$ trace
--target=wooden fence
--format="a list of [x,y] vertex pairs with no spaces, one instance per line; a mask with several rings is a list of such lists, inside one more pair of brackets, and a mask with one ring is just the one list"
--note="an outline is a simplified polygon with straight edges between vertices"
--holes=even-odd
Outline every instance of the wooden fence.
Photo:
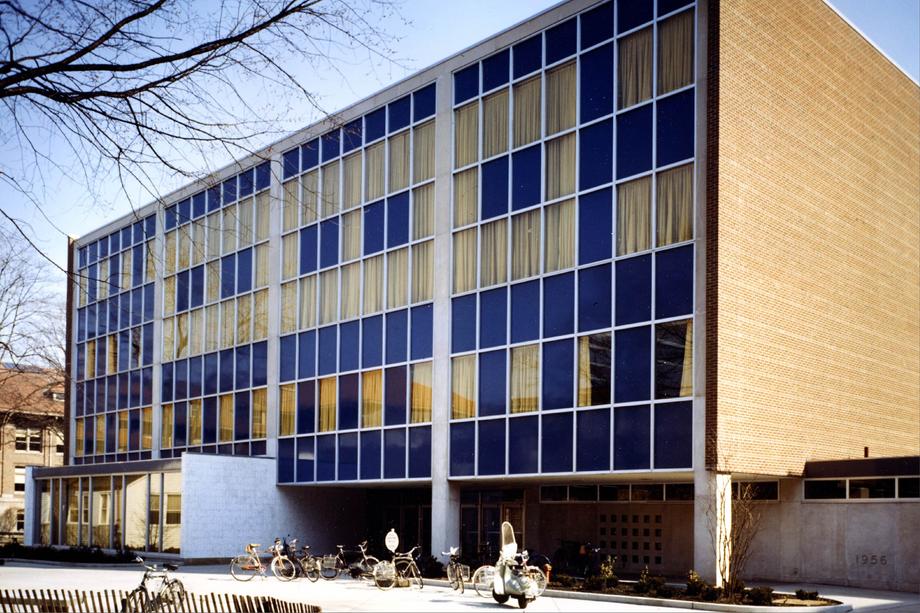
[[[116,613],[124,611],[134,613],[135,607],[125,605],[128,592],[120,590],[87,591],[77,590],[5,590],[0,590],[0,612],[7,613]],[[140,603],[137,613],[149,610],[172,613],[320,613],[321,607],[312,604],[284,601],[273,597],[230,594],[200,594],[186,593],[181,602],[161,603],[158,608],[147,608],[145,603]]]

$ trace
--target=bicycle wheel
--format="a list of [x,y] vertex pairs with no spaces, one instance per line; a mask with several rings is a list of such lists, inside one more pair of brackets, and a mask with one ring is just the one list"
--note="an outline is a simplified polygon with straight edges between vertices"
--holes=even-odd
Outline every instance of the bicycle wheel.
[[447,567],[447,576],[449,584],[452,590],[458,590],[458,581],[459,573],[458,568],[454,563],[449,563]]
[[324,556],[320,562],[320,576],[326,580],[333,580],[337,579],[342,571],[342,567],[338,558],[334,556]]
[[373,579],[373,572],[375,567],[379,564],[379,560],[375,557],[371,556],[367,556],[366,560],[363,560],[360,565],[362,572],[361,578],[371,580]]
[[538,597],[542,595],[546,588],[547,584],[546,576],[542,569],[536,566],[527,566],[527,572],[530,578],[534,583],[536,588],[535,592],[535,596]]
[[300,560],[300,561],[303,572],[309,581],[314,582],[318,581],[320,574],[320,563],[318,559],[311,556]]
[[159,592],[160,607],[161,609],[182,611],[187,610],[186,603],[186,591],[181,581],[177,579],[168,579]]
[[483,565],[476,570],[472,577],[471,582],[477,594],[482,597],[487,598],[492,598],[492,588],[494,577],[495,567],[490,565]]
[[409,563],[403,572],[403,576],[408,580],[410,589],[411,588],[419,590],[423,589],[424,585],[423,579],[419,570],[414,561]]
[[296,569],[293,562],[285,556],[278,556],[273,559],[271,563],[271,569],[273,574],[278,580],[286,582],[292,580],[296,575]]
[[382,561],[375,565],[373,572],[373,578],[376,586],[382,590],[388,590],[395,586],[397,578],[395,565],[389,561]]
[[254,576],[260,572],[260,562],[254,556],[248,555],[239,555],[232,559],[230,566],[230,572],[234,579],[241,581],[250,581]]
[[122,603],[121,613],[144,613],[147,607],[148,595],[146,590],[142,587],[138,587],[128,593]]

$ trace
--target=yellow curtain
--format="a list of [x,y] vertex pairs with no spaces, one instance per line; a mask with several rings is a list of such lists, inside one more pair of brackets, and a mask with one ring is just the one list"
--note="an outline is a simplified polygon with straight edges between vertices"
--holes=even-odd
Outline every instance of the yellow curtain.
[[693,320],[686,320],[686,331],[684,355],[681,381],[679,393],[681,397],[693,395]]
[[694,11],[691,9],[659,23],[658,28],[659,51],[658,60],[658,96],[685,86],[691,84],[693,79],[693,17]]
[[540,139],[541,115],[541,79],[539,75],[514,85],[514,123],[513,127],[514,139],[514,147],[519,147]]
[[121,253],[121,273],[119,279],[120,288],[122,291],[130,289],[132,285],[133,250],[129,249]]
[[200,264],[204,261],[205,237],[205,229],[200,220],[194,222],[190,225],[191,237],[191,265],[196,266]]
[[189,312],[189,355],[196,355],[202,352],[203,328],[203,322],[204,308],[194,310]]
[[431,422],[432,400],[432,362],[424,362],[411,365],[411,400],[410,423]]
[[234,410],[234,398],[233,394],[226,394],[219,397],[219,419],[218,438],[219,442],[228,442],[233,440]]
[[338,213],[340,206],[339,202],[340,198],[340,165],[338,160],[322,166],[322,188],[321,217],[325,218]]
[[334,431],[336,427],[336,377],[328,377],[319,380],[319,432],[325,432]]
[[247,344],[251,341],[252,318],[252,294],[247,294],[237,297],[237,344]]
[[361,204],[362,196],[362,162],[361,151],[344,158],[344,179],[343,183],[344,187],[343,194],[345,210],[350,209]]
[[382,400],[382,391],[383,387],[382,370],[375,370],[362,373],[362,427],[366,428],[371,427],[379,427],[381,424]]
[[222,210],[222,245],[221,254],[227,254],[231,253],[237,249],[237,241],[236,216],[235,205]]
[[645,177],[617,185],[617,232],[616,236],[617,252],[619,256],[649,249],[651,238],[651,177]]
[[452,359],[452,392],[451,415],[452,419],[461,419],[474,417],[476,413],[476,355],[468,355]]
[[477,234],[476,228],[471,228],[454,234],[453,265],[453,293],[459,293],[471,290],[476,288]]
[[388,194],[405,188],[409,185],[410,162],[409,139],[409,130],[389,138],[389,183]]
[[161,448],[171,448],[173,445],[173,404],[164,404],[161,408]]
[[82,456],[84,451],[85,439],[85,426],[84,419],[77,419],[76,422],[75,445],[74,456]]
[[108,295],[110,286],[109,283],[109,274],[108,270],[109,266],[109,261],[107,258],[101,260],[98,265],[97,275],[98,287],[97,299],[105,299]]
[[338,311],[338,269],[333,269],[320,273],[320,324],[326,324],[336,320]]
[[301,177],[302,188],[301,193],[301,224],[306,225],[317,220],[319,212],[319,170],[312,170]]
[[570,133],[546,143],[546,200],[552,200],[573,193],[575,189],[575,159],[576,141],[574,133]]
[[300,280],[300,329],[310,328],[316,326],[317,316],[316,293],[316,275],[311,275]]
[[150,282],[154,281],[156,276],[156,260],[155,253],[156,255],[154,240],[147,240],[145,247],[146,265],[145,281]]
[[152,436],[153,422],[152,407],[145,407],[141,409],[141,424],[142,428],[141,435],[141,449],[148,450],[152,448]]
[[600,353],[606,357],[604,363],[597,366],[609,366],[610,336],[609,332],[587,336],[578,337],[578,407],[589,406],[609,402],[609,380],[606,382],[608,390],[595,390],[592,375],[598,375],[592,372],[592,353],[594,353],[594,360],[598,360]]
[[434,269],[434,241],[428,241],[412,245],[412,303],[427,301],[433,299]]
[[454,175],[454,229],[475,222],[478,218],[478,168],[475,167]]
[[[96,350],[96,344],[95,340],[89,340],[86,344],[85,361],[86,379],[95,378]],[[166,326],[164,322],[164,331]],[[170,318],[170,325],[172,320]],[[165,337],[164,339],[164,346],[165,344]]]
[[693,239],[693,165],[689,164],[657,174],[657,245],[661,246]]
[[409,255],[407,247],[387,253],[387,308],[394,308],[404,306],[407,300],[408,286],[408,259]]
[[484,287],[507,282],[507,219],[501,219],[481,226],[481,259],[480,286]]
[[257,288],[267,286],[270,278],[269,261],[269,243],[263,243],[256,246],[254,250],[255,258],[254,256],[255,264],[254,287]]
[[268,289],[264,289],[254,293],[253,336],[253,340],[257,341],[266,339],[268,335]]
[[240,248],[251,245],[253,241],[253,203],[252,198],[245,198],[238,203],[237,208],[239,219],[238,239]]
[[505,89],[483,98],[483,158],[486,159],[508,150],[509,116],[509,89]]
[[270,191],[263,191],[255,196],[255,213],[256,217],[255,226],[255,241],[260,242],[268,239],[270,227]]
[[575,258],[575,229],[576,209],[574,200],[568,200],[545,208],[545,243],[544,247],[545,257],[545,272],[547,273],[574,266]]
[[[163,318],[163,326],[162,330],[163,338],[163,360],[168,361],[175,359],[175,335],[174,328],[175,326],[173,317]],[[88,354],[87,364],[87,379],[95,375],[92,371],[95,363],[94,357],[91,359],[88,357],[94,354]],[[87,349],[91,348],[88,342]]]
[[115,374],[118,370],[118,348],[117,335],[109,335],[107,343],[107,374]]
[[236,324],[235,311],[235,302],[232,298],[221,302],[221,348],[225,349],[231,347],[235,344],[234,340]]
[[428,237],[434,235],[434,183],[429,183],[417,188],[413,192],[413,228],[412,239],[416,240]]
[[383,197],[385,193],[385,143],[382,141],[366,148],[365,151],[366,160],[365,179],[366,201],[371,202]]
[[128,411],[118,411],[118,439],[117,452],[125,452],[128,448]]
[[550,135],[574,127],[576,120],[576,110],[577,78],[576,65],[574,61],[547,71],[546,76],[547,80],[546,89],[547,100],[546,117],[546,134]]
[[297,330],[297,297],[298,281],[292,281],[281,285],[281,307],[280,330],[283,335]]
[[220,256],[221,246],[221,213],[217,211],[206,217],[207,237],[207,257],[210,259]]
[[205,335],[204,333],[205,352],[216,351],[219,347],[219,307],[216,303],[205,308]]
[[299,269],[299,244],[298,240],[299,234],[295,232],[282,237],[282,280],[287,280],[297,276]]
[[512,280],[517,280],[539,274],[540,262],[540,210],[536,209],[516,216],[512,218]]
[[164,276],[168,276],[176,272],[176,268],[177,230],[171,230],[164,235]]
[[383,256],[379,255],[374,257],[363,260],[364,272],[364,287],[363,312],[366,314],[377,312],[383,309]]
[[433,120],[417,126],[414,130],[413,141],[413,182],[418,183],[434,177],[435,167],[435,122]]
[[164,279],[164,292],[163,315],[168,316],[174,314],[176,307],[176,285],[177,281],[176,276],[172,276]]
[[279,387],[280,396],[279,436],[286,436],[295,434],[296,398],[296,388],[294,384],[286,384]]
[[361,226],[362,212],[358,210],[346,214],[342,216],[342,257],[343,261],[349,261],[361,257],[361,238],[362,240]]
[[261,439],[266,438],[267,428],[267,392],[266,388],[261,388],[252,390],[252,417],[251,438],[256,439]]
[[360,294],[361,280],[361,271],[359,261],[341,268],[341,286],[342,284],[341,297],[342,302],[341,309],[341,317],[343,320],[356,318],[360,316],[361,308]]
[[540,349],[537,344],[511,348],[511,413],[520,413],[536,411],[538,407],[539,390]]
[[624,108],[634,105],[651,98],[652,94],[652,28],[650,27],[623,38],[619,41],[619,67],[618,108]]
[[478,161],[478,131],[479,113],[478,102],[473,102],[455,111],[455,156],[455,168],[460,168]]
[[[95,447],[96,453],[102,453],[106,450],[105,429],[105,415],[97,415],[95,422]],[[172,432],[172,406],[170,405],[169,433],[171,442]],[[114,449],[109,448],[108,451],[113,453]]]
[[220,272],[220,260],[212,260],[206,264],[206,302],[213,302],[218,300],[220,296],[220,287],[221,283]]
[[200,445],[202,442],[202,403],[201,399],[194,399],[189,401],[188,408],[188,445]]
[[184,358],[188,356],[188,318],[187,313],[181,313],[176,318],[176,325],[175,352],[178,359]]

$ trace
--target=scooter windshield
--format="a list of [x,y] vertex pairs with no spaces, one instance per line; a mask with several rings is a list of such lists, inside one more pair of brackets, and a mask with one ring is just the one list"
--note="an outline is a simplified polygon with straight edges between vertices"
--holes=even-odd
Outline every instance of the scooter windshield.
[[503,557],[510,558],[516,555],[517,551],[517,545],[512,525],[507,521],[502,523],[501,530],[501,552]]

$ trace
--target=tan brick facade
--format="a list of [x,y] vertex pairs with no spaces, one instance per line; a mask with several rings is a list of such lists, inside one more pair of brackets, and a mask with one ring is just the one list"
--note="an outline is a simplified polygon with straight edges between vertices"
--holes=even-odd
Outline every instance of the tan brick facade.
[[736,472],[800,475],[805,460],[860,457],[867,446],[871,457],[920,454],[920,89],[821,0],[724,0],[718,8],[717,46],[709,62],[718,97],[709,126],[717,135],[717,170],[710,169],[719,212],[707,220],[707,236],[717,238],[709,248],[708,299],[708,413],[708,464]]

